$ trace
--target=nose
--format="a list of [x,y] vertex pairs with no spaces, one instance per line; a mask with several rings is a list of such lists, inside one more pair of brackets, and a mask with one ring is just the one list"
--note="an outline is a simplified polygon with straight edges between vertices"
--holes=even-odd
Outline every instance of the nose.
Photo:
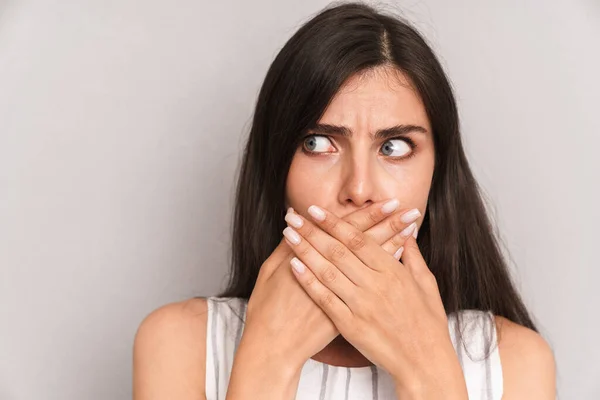
[[347,206],[353,203],[355,207],[360,208],[366,207],[374,202],[378,201],[378,194],[377,181],[376,170],[377,166],[366,156],[361,159],[355,156],[350,160],[345,160],[342,166],[342,183],[340,191],[339,203]]

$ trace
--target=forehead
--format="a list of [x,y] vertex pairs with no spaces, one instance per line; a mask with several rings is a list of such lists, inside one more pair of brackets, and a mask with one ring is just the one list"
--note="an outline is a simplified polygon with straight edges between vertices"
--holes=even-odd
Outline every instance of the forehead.
[[329,105],[320,121],[322,123],[336,124],[349,126],[360,131],[367,129],[377,129],[398,124],[411,124],[420,125],[429,129],[429,124],[425,109],[418,93],[404,73],[395,68],[387,67],[381,67],[352,76],[344,83]]

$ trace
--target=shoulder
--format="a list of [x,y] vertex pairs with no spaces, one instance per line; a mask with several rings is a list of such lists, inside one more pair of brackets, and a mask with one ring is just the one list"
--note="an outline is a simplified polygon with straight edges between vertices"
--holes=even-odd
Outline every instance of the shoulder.
[[144,400],[170,398],[185,399],[205,399],[206,332],[208,304],[206,298],[193,298],[184,301],[167,304],[153,311],[144,318],[135,334],[133,354],[133,388],[135,400]]
[[501,316],[495,316],[496,327],[498,334],[498,348],[502,366],[504,386],[503,399],[507,400],[527,398],[533,400],[539,400],[555,399],[555,374],[555,361],[552,349],[540,334],[528,328],[513,322]]

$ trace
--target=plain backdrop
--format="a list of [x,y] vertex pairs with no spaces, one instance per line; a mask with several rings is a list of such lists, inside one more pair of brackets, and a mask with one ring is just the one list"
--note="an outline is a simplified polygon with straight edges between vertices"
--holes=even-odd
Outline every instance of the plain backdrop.
[[[329,2],[316,0],[193,1],[79,0],[50,1],[0,0],[0,400],[126,399],[131,397],[132,345],[137,326],[148,313],[163,304],[195,296],[215,295],[223,286],[227,268],[234,179],[259,87],[274,56],[296,29]],[[600,399],[600,353],[598,311],[600,304],[598,249],[600,158],[600,5],[599,1],[460,1],[430,0],[390,2],[385,8],[411,19],[434,46],[456,90],[466,150],[472,167],[487,196],[516,280],[542,334],[554,349],[558,365],[559,396],[563,399]]]

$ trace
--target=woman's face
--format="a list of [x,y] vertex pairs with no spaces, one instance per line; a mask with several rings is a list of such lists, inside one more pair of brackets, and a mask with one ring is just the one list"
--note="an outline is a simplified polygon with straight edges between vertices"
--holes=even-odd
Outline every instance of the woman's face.
[[[288,174],[286,186],[286,208],[291,206],[298,213],[310,219],[306,209],[313,204],[324,207],[341,218],[372,203],[395,197],[400,200],[400,208],[418,208],[422,215],[416,223],[420,226],[427,207],[427,203],[434,167],[434,144],[430,125],[423,105],[419,97],[409,85],[407,78],[395,69],[379,68],[364,75],[352,77],[344,84],[318,123],[324,127],[309,131],[294,155]],[[398,126],[405,127],[400,131],[386,133],[385,130]],[[344,127],[346,135],[339,129],[333,127]],[[382,129],[383,135],[375,136]]]

